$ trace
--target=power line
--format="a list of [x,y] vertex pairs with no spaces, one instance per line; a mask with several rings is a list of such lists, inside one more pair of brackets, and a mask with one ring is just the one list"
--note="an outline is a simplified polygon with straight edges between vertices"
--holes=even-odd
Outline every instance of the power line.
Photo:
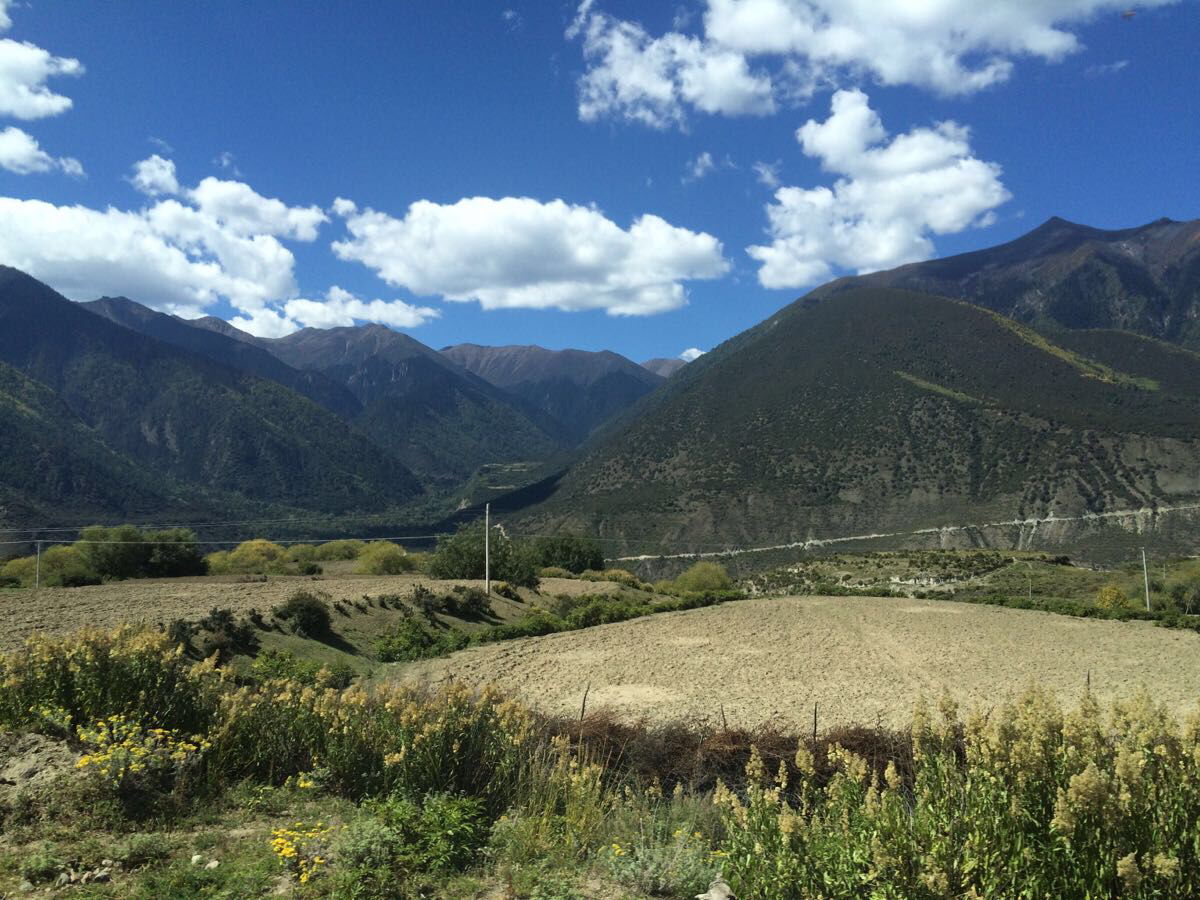
[[[101,527],[117,527],[128,525],[142,529],[193,528],[212,528],[257,525],[298,523],[324,523],[335,524],[339,521],[365,521],[395,518],[389,513],[367,513],[347,516],[324,516],[316,514],[310,516],[282,518],[200,523],[122,523],[111,525],[101,525]],[[88,525],[16,528],[8,528],[0,527],[0,533],[21,534],[76,532],[99,524],[91,521]]]

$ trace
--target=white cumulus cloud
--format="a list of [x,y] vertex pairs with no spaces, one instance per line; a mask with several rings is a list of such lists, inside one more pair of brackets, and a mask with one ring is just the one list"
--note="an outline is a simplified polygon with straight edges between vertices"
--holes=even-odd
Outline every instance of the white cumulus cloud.
[[719,241],[710,235],[676,227],[654,215],[642,215],[624,230],[593,207],[519,197],[471,197],[449,205],[418,200],[401,219],[338,199],[334,207],[342,211],[350,237],[332,245],[340,259],[362,262],[388,283],[422,296],[440,295],[451,301],[478,301],[484,309],[515,308],[576,310],[602,309],[612,315],[647,315],[677,308],[687,303],[683,280],[718,278],[729,269]]
[[686,362],[690,362],[694,361],[707,352],[694,347],[685,350],[679,354],[679,358]]
[[0,131],[0,167],[17,174],[27,174],[59,170],[74,176],[83,176],[83,169],[81,163],[72,157],[55,158],[41,149],[36,139],[21,129],[14,127],[8,127]]
[[234,326],[257,336],[272,338],[284,336],[304,327],[323,328],[353,326],[362,322],[380,323],[396,328],[410,328],[419,326],[441,314],[433,308],[414,306],[398,300],[389,301],[379,300],[364,301],[336,285],[329,289],[322,300],[295,298],[282,303],[282,308],[264,307],[247,312],[230,320]]
[[[72,106],[70,98],[53,92],[46,84],[47,79],[58,76],[74,76],[82,74],[85,69],[77,59],[55,56],[32,43],[3,38],[0,42],[0,114],[24,120],[32,120],[61,114]],[[0,32],[7,31],[12,25],[7,2],[0,2]]]
[[[913,85],[948,95],[972,93],[1009,78],[1015,61],[1026,56],[1053,62],[1082,48],[1072,29],[1102,14],[1123,11],[1129,0],[940,0],[919,3],[912,0],[707,0],[701,33],[692,35],[677,29],[656,37],[637,24],[597,11],[593,0],[584,0],[567,37],[581,38],[586,68],[579,85],[579,115],[586,121],[611,115],[658,127],[683,124],[689,108],[708,113],[738,114],[770,112],[778,103],[807,98],[817,86],[867,78],[884,85]],[[1167,5],[1178,0],[1147,0],[1141,7]]]
[[336,285],[330,288],[323,300],[295,299],[284,304],[284,310],[287,316],[306,327],[323,328],[352,325],[363,321],[379,323],[398,328],[417,327],[441,314],[434,308],[411,305],[399,300],[386,301],[379,299],[368,301],[362,300]]
[[178,194],[179,189],[174,162],[156,154],[135,164],[133,173],[130,180],[136,189],[149,196]]
[[206,179],[194,190],[179,186],[171,161],[153,157],[134,166],[133,182],[148,193],[168,194],[139,209],[95,209],[80,205],[62,206],[38,200],[0,198],[0,259],[39,278],[75,300],[122,294],[157,308],[189,317],[199,315],[223,299],[250,316],[297,295],[293,255],[279,238],[312,241],[325,214],[315,207],[290,207],[278,200],[263,197],[243,183]]
[[839,176],[832,187],[780,187],[767,210],[771,244],[747,248],[748,255],[762,263],[757,278],[768,288],[797,288],[825,280],[836,270],[874,271],[929,257],[934,252],[929,234],[947,234],[990,223],[991,211],[1011,197],[1000,181],[1000,166],[973,157],[967,128],[949,121],[914,129],[890,139],[863,92],[845,89],[833,95],[831,116],[824,122],[810,120],[796,132],[804,154],[820,160],[823,169]]
[[[0,42],[0,115],[25,120],[34,120],[63,113],[73,105],[70,98],[54,93],[44,84],[48,78],[60,75],[78,75],[84,71],[78,60],[55,56],[31,43],[2,38]],[[9,126],[0,132],[0,167],[20,175],[53,171],[59,171],[81,178],[84,173],[82,164],[73,157],[55,157],[42,150],[37,140],[22,129]],[[12,26],[8,0],[0,0],[0,33]]]
[[641,26],[593,10],[591,0],[585,0],[567,36],[580,38],[588,68],[580,80],[578,106],[580,117],[589,122],[612,114],[658,128],[684,123],[687,104],[706,112],[730,115],[767,114],[775,110],[771,79],[764,74],[752,71],[744,55],[717,47],[701,39],[671,31],[658,39],[650,36]]

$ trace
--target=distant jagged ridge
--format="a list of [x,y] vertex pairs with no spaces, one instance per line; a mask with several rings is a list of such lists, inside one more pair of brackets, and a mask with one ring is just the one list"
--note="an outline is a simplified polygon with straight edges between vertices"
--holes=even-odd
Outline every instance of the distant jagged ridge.
[[1164,218],[1143,226],[1119,230],[1103,230],[1073,223],[1056,217],[1022,237],[1000,246],[869,274],[838,279],[810,293],[811,297],[825,297],[860,286],[901,288],[964,299],[1023,322],[1072,329],[1120,329],[1200,349],[1200,220],[1179,222]]
[[441,354],[456,364],[511,394],[562,425],[573,443],[579,443],[600,425],[627,408],[664,382],[662,377],[611,351],[551,350],[536,346],[483,346],[475,344],[460,344],[443,348]]

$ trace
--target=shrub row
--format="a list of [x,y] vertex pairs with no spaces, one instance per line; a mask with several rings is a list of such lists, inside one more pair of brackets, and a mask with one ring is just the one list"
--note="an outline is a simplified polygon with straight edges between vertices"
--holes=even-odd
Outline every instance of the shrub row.
[[[44,549],[40,563],[41,585],[70,587],[99,583],[103,580],[114,580],[204,575],[208,570],[192,530],[181,528],[146,531],[130,525],[114,526],[90,526],[81,531],[79,540],[71,544],[56,544]],[[31,586],[37,580],[38,560],[36,555],[9,560],[0,572],[7,582]]]

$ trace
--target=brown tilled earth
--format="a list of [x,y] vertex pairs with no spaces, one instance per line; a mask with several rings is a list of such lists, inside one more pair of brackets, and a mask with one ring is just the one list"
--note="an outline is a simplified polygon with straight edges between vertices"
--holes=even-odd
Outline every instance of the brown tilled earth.
[[805,597],[738,601],[704,609],[656,615],[619,624],[468,649],[451,656],[397,667],[397,676],[431,683],[453,678],[474,685],[494,683],[549,713],[578,714],[586,688],[589,710],[607,707],[626,717],[662,721],[695,718],[718,722],[722,708],[730,726],[752,727],[772,721],[791,728],[812,728],[813,704],[817,703],[820,728],[845,723],[904,725],[918,696],[937,702],[945,690],[965,707],[985,711],[1032,684],[1053,690],[1068,707],[1078,702],[1090,669],[1092,691],[1102,701],[1131,696],[1143,686],[1180,715],[1195,712],[1200,695],[1200,635],[1139,622],[1107,622],[991,606],[905,599]]
[[[306,577],[273,576],[266,582],[238,582],[235,576],[200,578],[126,581],[88,587],[27,589],[0,591],[0,651],[13,649],[34,632],[59,636],[85,626],[112,628],[125,623],[166,624],[176,619],[195,620],[216,607],[229,609],[241,616],[253,608],[265,614],[301,589],[325,592],[331,600],[358,601],[365,595],[398,594],[407,595],[418,582],[443,590],[457,584],[484,586],[482,581],[434,581],[418,575],[380,576],[337,574],[316,580]],[[526,590],[519,591],[527,603],[515,604],[496,597],[494,605],[501,619],[518,618],[537,598],[559,594],[609,593],[619,588],[612,582],[589,582],[567,579],[542,579],[540,596]]]

